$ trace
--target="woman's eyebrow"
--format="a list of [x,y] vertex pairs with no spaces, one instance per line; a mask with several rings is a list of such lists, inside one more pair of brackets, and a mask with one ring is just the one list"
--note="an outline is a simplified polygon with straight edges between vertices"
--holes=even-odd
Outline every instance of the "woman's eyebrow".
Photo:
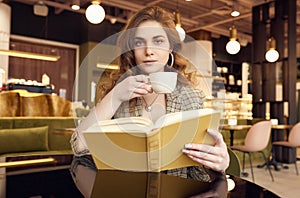
[[134,37],[133,41],[139,41],[146,42],[146,38],[137,36],[138,37]]
[[165,36],[163,35],[156,35],[158,36],[154,36],[153,39],[161,38],[165,38]]
[[[153,36],[152,39],[162,38],[166,38],[165,37],[164,35],[155,35],[157,36]],[[146,38],[137,36],[133,38],[135,39],[146,40],[144,39]]]

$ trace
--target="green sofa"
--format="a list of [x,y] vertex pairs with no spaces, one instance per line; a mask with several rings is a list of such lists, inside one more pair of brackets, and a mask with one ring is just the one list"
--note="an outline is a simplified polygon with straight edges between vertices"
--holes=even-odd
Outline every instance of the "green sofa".
[[44,117],[35,117],[15,116],[13,117],[0,117],[0,197],[6,197],[7,189],[13,188],[6,182],[10,178],[20,177],[29,178],[33,178],[42,173],[49,172],[56,174],[58,170],[68,172],[73,158],[73,153],[70,144],[70,140],[75,123],[78,121],[77,118],[69,117],[58,117],[54,116]]
[[72,133],[71,129],[75,128],[75,122],[78,122],[77,118],[71,117],[0,117],[0,156],[3,160],[3,157],[9,158],[16,157],[25,156],[35,156],[68,155],[72,155],[72,152],[70,144],[70,140]]

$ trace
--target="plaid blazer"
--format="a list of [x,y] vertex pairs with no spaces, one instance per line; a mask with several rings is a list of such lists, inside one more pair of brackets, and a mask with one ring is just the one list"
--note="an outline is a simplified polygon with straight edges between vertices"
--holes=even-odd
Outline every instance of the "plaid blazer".
[[[187,85],[182,86],[178,84],[176,88],[172,93],[166,94],[166,113],[178,112],[203,108],[203,106],[205,95],[203,91],[196,89],[191,86]],[[186,178],[191,178],[202,181],[211,181],[210,177],[206,169],[202,166],[194,166],[188,167],[175,169],[164,171],[164,173],[171,175],[178,176]],[[126,117],[137,116],[142,116],[142,98],[137,98],[135,105],[131,107],[129,102],[123,102],[115,113],[114,118]],[[82,136],[75,132],[71,139],[71,144],[74,152],[76,156],[81,156],[89,154],[88,147],[82,150],[78,150],[76,144],[77,146],[77,141],[81,141]]]

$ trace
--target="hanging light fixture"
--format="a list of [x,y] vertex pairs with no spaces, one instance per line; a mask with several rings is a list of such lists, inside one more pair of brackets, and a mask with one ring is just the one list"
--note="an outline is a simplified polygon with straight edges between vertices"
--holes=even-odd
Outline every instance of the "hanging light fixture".
[[33,6],[33,13],[38,16],[42,16],[44,17],[48,16],[48,12],[49,10],[47,6],[48,5],[45,5],[43,1],[37,1]]
[[181,41],[183,41],[185,39],[185,35],[186,35],[185,31],[181,26],[181,21],[180,17],[181,17],[179,12],[177,10],[175,13],[175,19],[176,29],[179,35]]
[[28,52],[13,50],[8,50],[0,49],[0,55],[6,55],[15,57],[24,58],[34,59],[39,60],[54,61],[58,61],[60,58],[60,56],[48,55],[44,54],[40,54],[36,53]]
[[267,53],[266,51],[265,57],[268,62],[276,62],[279,58],[279,54],[277,50],[276,49],[276,41],[274,37],[270,37],[267,42],[268,48]]
[[175,26],[178,33],[181,41],[184,41],[186,35],[185,31],[181,26],[181,16],[178,10],[179,10],[178,7],[178,0],[177,1],[177,11],[176,9],[174,16],[175,14]]
[[71,8],[74,10],[79,10],[80,8],[80,0],[72,0]]
[[236,17],[240,15],[240,12],[238,10],[234,9],[233,9],[231,13],[232,18],[233,17]]
[[235,1],[233,0],[232,3],[232,9],[231,16],[233,17],[237,17],[241,14],[240,13],[237,8],[237,4],[236,6],[237,2],[235,5]]
[[93,24],[98,24],[102,22],[104,20],[105,16],[105,11],[101,5],[100,7],[100,0],[94,0],[90,3],[92,4],[86,9],[85,15],[88,21]]
[[226,45],[226,50],[228,53],[233,55],[238,53],[240,50],[240,44],[237,40],[237,30],[235,26],[231,26],[233,27],[230,27],[229,31],[230,37],[229,36],[229,41]]

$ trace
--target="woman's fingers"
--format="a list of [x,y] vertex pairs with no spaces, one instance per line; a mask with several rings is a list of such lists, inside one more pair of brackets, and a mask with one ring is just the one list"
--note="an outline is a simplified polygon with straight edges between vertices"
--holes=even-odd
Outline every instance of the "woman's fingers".
[[139,82],[143,82],[147,84],[149,84],[149,77],[145,75],[135,75],[137,76],[133,76],[136,81]]
[[211,129],[207,129],[207,133],[208,133],[216,140],[222,139],[223,138],[221,133],[219,131]]
[[229,161],[229,156],[227,151],[227,147],[220,132],[213,130],[208,129],[210,130],[206,131],[215,139],[215,144],[213,145],[198,144],[190,143],[185,145],[183,150],[181,151],[184,153],[193,160],[200,164],[201,164],[210,168],[217,171],[224,170],[228,167]]
[[139,97],[153,92],[152,89],[151,85],[148,84],[148,77],[144,75],[137,75],[135,76],[130,76],[128,77],[117,85],[115,88],[115,96],[121,100],[122,101],[126,101],[136,97]]
[[148,83],[148,78],[144,75],[136,75],[138,76],[128,77],[130,78],[129,80],[132,86],[128,86],[132,88],[132,92],[138,95],[135,97],[147,94],[152,92],[151,84],[150,86]]
[[[210,148],[212,149],[209,150],[212,152],[208,152],[199,150],[195,150],[183,149],[183,153],[187,154],[188,158],[189,157],[196,162],[212,169],[217,171],[221,171],[225,170],[228,166],[229,161],[229,157],[225,151],[226,150]],[[215,152],[214,150],[218,151],[220,152]]]

